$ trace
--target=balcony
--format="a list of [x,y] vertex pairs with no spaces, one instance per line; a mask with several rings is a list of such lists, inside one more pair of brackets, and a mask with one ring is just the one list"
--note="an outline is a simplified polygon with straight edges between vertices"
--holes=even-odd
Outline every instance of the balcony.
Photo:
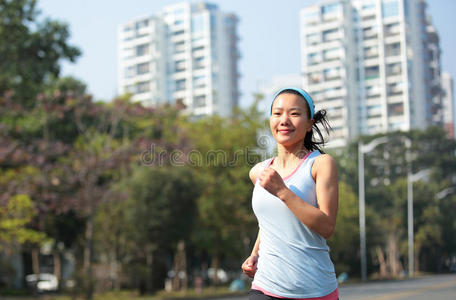
[[340,31],[330,31],[332,32],[323,33],[323,41],[326,42],[330,42],[336,40],[338,40],[342,38],[342,35]]
[[309,56],[308,59],[308,65],[315,65],[321,63],[321,56],[319,55],[315,55],[317,56]]
[[377,58],[379,53],[378,50],[379,49],[371,49],[371,50],[364,52],[364,59],[366,59]]
[[392,96],[401,95],[403,93],[403,89],[401,85],[391,85],[387,87],[388,95],[388,96]]
[[344,96],[344,93],[342,89],[333,89],[325,91],[324,96],[325,94],[325,98],[329,99],[336,98],[340,98]]
[[329,70],[324,72],[324,79],[327,80],[336,80],[341,78],[341,74],[340,70],[336,69],[331,69]]

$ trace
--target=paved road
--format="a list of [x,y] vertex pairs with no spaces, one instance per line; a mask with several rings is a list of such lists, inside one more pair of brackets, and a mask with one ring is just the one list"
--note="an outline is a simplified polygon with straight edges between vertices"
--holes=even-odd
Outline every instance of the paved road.
[[[352,284],[339,287],[340,296],[340,300],[456,300],[456,273],[449,275],[435,275],[421,278],[393,281],[371,282],[360,284]],[[245,300],[249,297],[238,297],[236,298],[224,298],[224,300]]]
[[456,274],[450,275],[437,275],[421,278],[397,281],[379,282],[372,282],[364,284],[348,285],[340,287],[340,299],[345,300],[413,300],[456,300]]

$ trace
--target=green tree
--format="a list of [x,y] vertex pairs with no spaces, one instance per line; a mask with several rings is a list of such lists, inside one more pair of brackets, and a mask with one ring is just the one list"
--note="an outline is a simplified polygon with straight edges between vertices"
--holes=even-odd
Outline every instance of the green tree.
[[32,200],[26,195],[21,195],[16,195],[10,198],[6,208],[0,207],[0,250],[4,250],[3,247],[7,246],[11,247],[11,245],[16,246],[20,246],[26,243],[32,243],[41,244],[49,238],[43,233],[26,227],[32,220],[32,219],[36,214]]
[[[185,167],[155,167],[151,168],[143,166],[135,169],[134,173],[126,183],[126,189],[128,196],[128,202],[123,215],[130,229],[127,233],[127,238],[133,242],[129,250],[131,258],[125,266],[132,279],[136,277],[135,284],[142,294],[146,292],[151,292],[158,288],[163,286],[164,277],[170,266],[163,265],[164,260],[158,258],[165,258],[175,251],[177,244],[180,240],[188,241],[190,233],[193,229],[192,225],[197,217],[196,202],[201,189],[200,184],[196,181],[193,170]],[[120,204],[122,208],[124,204]]]
[[[393,132],[387,134],[388,142],[378,146],[370,152],[365,154],[366,209],[376,213],[366,217],[367,232],[368,266],[371,273],[376,271],[382,277],[398,276],[408,263],[407,246],[407,171],[410,166],[413,173],[426,169],[430,169],[430,175],[425,184],[420,182],[414,183],[414,218],[416,265],[421,271],[438,271],[443,269],[445,259],[455,253],[453,239],[449,236],[454,233],[454,222],[449,220],[444,212],[454,206],[451,196],[445,201],[437,201],[435,196],[439,191],[454,185],[456,162],[455,152],[456,144],[454,140],[449,139],[441,128],[431,127],[424,130],[415,130],[408,132]],[[340,177],[351,186],[353,190],[358,190],[357,157],[357,148],[359,140],[349,145],[343,150],[339,150],[335,155],[340,167]],[[361,137],[360,141],[367,142],[383,135]],[[406,139],[411,140],[411,147],[406,149]],[[410,165],[407,160],[408,155],[410,159]]]
[[331,250],[331,259],[333,260],[335,267],[337,273],[345,272],[349,274],[354,274],[358,273],[359,267],[359,251],[353,251],[359,248],[359,224],[358,199],[350,187],[345,182],[341,181],[339,184],[339,205],[336,228],[334,234],[328,241],[328,245]]
[[[197,253],[202,256],[206,254],[210,256],[212,268],[216,269],[220,267],[222,258],[233,260],[237,270],[250,249],[255,240],[258,229],[256,220],[251,209],[251,195],[253,187],[248,175],[251,167],[261,159],[257,142],[260,130],[264,128],[264,122],[261,114],[257,109],[257,105],[261,98],[257,97],[255,104],[245,111],[236,111],[233,118],[209,117],[190,124],[189,133],[194,143],[196,152],[189,155],[190,159],[195,158],[200,158],[200,161],[192,160],[199,179],[203,183],[204,189],[198,201],[199,218],[197,231],[193,232],[193,244]],[[200,154],[196,157],[192,154]]]
[[22,104],[29,108],[35,104],[35,98],[38,93],[43,90],[44,85],[48,83],[54,78],[58,77],[60,72],[60,60],[67,59],[73,62],[81,53],[79,49],[68,44],[69,34],[68,25],[50,19],[40,20],[35,0],[0,0],[0,96],[7,92],[12,95],[12,101],[17,104]]

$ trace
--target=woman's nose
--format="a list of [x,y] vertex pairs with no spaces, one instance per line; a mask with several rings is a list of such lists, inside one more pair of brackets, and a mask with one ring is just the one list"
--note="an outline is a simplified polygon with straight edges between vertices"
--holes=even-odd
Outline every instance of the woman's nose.
[[287,124],[289,120],[288,115],[284,113],[280,116],[280,123],[283,124]]

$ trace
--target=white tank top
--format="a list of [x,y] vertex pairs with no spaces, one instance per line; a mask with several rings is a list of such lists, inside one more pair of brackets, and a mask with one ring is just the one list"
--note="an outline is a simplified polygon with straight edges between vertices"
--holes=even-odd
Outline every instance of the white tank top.
[[[328,295],[338,287],[334,267],[329,255],[329,249],[324,238],[304,225],[281,200],[264,189],[257,180],[252,197],[252,206],[260,227],[260,238],[258,268],[254,278],[253,284],[269,292],[282,297],[291,298],[299,298],[322,297]],[[320,151],[314,151],[304,158],[292,174],[284,178],[285,185],[304,201],[316,207],[317,203],[315,187],[315,183],[311,174],[311,168],[316,157],[320,155]],[[263,162],[263,169],[270,165],[272,158]]]

